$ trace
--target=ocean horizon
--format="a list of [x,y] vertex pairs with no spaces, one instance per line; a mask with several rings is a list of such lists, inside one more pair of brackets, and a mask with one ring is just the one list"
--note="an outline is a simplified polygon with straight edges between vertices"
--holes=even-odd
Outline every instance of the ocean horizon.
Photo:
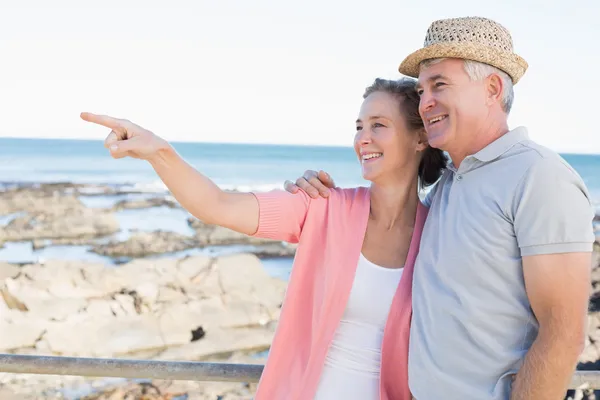
[[[360,167],[351,147],[333,146],[220,143],[185,142],[170,142],[182,157],[224,189],[245,191],[254,190],[269,190],[282,187],[285,180],[298,178],[308,169],[322,169],[330,173],[339,186],[352,186],[369,184],[360,177]],[[83,139],[54,139],[0,138],[0,183],[35,183],[68,182],[74,183],[132,185],[138,190],[161,191],[167,190],[150,166],[144,160],[128,159],[114,160],[103,146],[103,140]]]
[[[293,180],[302,175],[306,169],[326,170],[341,188],[370,184],[360,176],[360,167],[351,146],[270,144],[254,143],[231,143],[172,141],[174,148],[192,165],[224,189],[244,191],[257,190],[261,191],[282,188],[285,180]],[[144,160],[128,159],[113,160],[103,145],[103,141],[94,139],[38,138],[24,138],[0,137],[0,184],[41,183],[66,182],[88,184],[130,185],[139,190],[162,192],[167,189],[149,165]],[[589,190],[595,204],[600,204],[600,154],[574,153],[565,152],[560,154],[581,176]]]

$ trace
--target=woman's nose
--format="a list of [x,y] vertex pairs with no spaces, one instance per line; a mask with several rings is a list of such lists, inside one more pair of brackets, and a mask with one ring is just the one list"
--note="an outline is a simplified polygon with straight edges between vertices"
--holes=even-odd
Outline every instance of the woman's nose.
[[360,133],[358,139],[358,140],[361,145],[365,145],[371,143],[371,134],[369,130],[367,129],[363,129]]

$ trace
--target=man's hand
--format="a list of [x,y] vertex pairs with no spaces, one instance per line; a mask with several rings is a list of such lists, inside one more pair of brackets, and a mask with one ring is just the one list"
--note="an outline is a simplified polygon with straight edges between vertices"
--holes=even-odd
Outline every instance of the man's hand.
[[321,170],[318,172],[311,170],[307,170],[302,177],[298,178],[295,184],[288,180],[285,182],[284,186],[285,190],[291,193],[296,193],[300,189],[304,190],[310,197],[315,199],[320,196],[325,198],[329,196],[330,193],[329,188],[334,188],[335,186],[333,179],[325,172]]

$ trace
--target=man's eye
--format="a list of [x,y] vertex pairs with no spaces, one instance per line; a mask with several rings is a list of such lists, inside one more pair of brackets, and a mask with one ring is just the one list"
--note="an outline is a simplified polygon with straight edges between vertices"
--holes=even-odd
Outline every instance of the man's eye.
[[362,127],[361,126],[357,126],[356,129],[356,131],[361,131],[362,129]]
[[443,82],[438,82],[434,85],[437,87],[440,87],[445,85],[445,83]]
[[384,125],[380,123],[374,123],[373,126],[374,128],[379,127],[384,127]]

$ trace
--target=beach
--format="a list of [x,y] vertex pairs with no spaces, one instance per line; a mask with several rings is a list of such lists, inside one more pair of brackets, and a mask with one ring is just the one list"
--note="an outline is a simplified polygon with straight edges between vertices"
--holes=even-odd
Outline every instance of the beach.
[[[138,200],[139,192],[123,191],[97,185],[42,184],[8,188],[0,193],[0,213],[5,220],[0,239],[6,254],[13,254],[21,262],[0,262],[0,352],[84,357],[160,359],[185,361],[208,360],[263,363],[272,339],[284,293],[294,247],[277,242],[251,238],[216,226],[208,226],[185,214],[167,195],[157,194]],[[20,399],[43,394],[51,398],[74,398],[86,390],[93,392],[88,379],[24,377],[5,375],[0,380],[2,399],[11,391]],[[116,213],[125,210],[147,210],[161,208],[179,211],[189,232],[121,230]],[[225,394],[231,392],[240,397],[252,391],[241,383],[188,386],[188,391],[202,397],[207,389],[211,394],[218,388]],[[83,196],[113,198],[114,204],[108,207],[88,207],[79,198]],[[61,249],[67,256],[60,258]]]
[[[200,222],[180,206],[143,161],[110,159],[99,141],[24,140],[0,139],[0,353],[195,361],[264,363],[277,323],[296,246],[252,237]],[[227,191],[269,190],[282,187],[285,179],[295,179],[307,169],[325,169],[341,187],[361,185],[358,166],[350,148],[325,148],[224,145],[177,144],[178,151]],[[0,374],[0,399],[132,399],[144,390],[148,399],[250,399],[256,386],[243,383],[205,383],[154,381],[129,381],[114,379]],[[581,357],[580,369],[600,369],[600,270],[596,251],[587,346]],[[600,195],[600,156],[581,156],[570,159],[587,184],[596,205]]]

